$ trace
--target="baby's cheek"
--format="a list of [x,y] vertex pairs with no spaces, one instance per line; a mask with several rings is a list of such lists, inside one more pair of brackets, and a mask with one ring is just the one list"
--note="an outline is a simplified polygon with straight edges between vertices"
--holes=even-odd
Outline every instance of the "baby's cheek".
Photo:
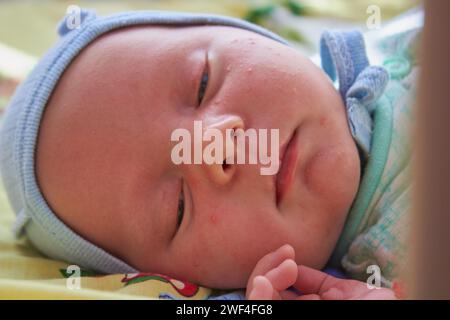
[[214,269],[212,263],[211,255],[208,248],[209,246],[207,242],[201,241],[196,241],[192,242],[186,241],[183,247],[181,248],[180,253],[177,257],[174,268],[178,271],[175,273],[180,275],[180,278],[187,279],[190,281],[201,284],[207,279],[211,278],[210,272]]
[[347,187],[344,173],[347,165],[345,162],[345,154],[339,150],[339,146],[327,146],[316,153],[307,163],[305,171],[305,180],[310,190],[328,200],[332,199],[338,196],[338,193]]

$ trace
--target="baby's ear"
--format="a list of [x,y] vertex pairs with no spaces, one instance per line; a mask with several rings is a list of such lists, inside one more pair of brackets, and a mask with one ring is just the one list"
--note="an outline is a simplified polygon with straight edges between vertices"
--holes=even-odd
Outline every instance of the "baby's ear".
[[95,11],[87,9],[83,9],[75,5],[69,5],[66,11],[66,14],[60,22],[58,26],[58,33],[61,37],[73,30],[81,28],[81,26],[87,22],[96,18],[97,17]]

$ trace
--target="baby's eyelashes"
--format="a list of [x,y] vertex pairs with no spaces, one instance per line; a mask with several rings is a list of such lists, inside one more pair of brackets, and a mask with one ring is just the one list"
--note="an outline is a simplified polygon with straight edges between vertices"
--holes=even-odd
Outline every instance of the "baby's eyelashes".
[[201,79],[199,88],[198,93],[198,106],[200,106],[202,102],[205,95],[208,83],[209,77],[208,69],[206,68],[203,73]]

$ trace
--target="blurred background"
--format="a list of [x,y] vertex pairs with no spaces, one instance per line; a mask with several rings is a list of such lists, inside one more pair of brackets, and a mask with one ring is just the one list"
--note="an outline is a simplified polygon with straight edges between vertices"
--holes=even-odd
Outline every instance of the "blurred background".
[[58,23],[65,14],[69,5],[76,5],[83,8],[95,9],[98,15],[106,15],[123,11],[134,10],[171,10],[187,12],[197,12],[221,14],[248,20],[268,28],[286,38],[307,55],[313,55],[317,50],[317,43],[320,34],[325,28],[334,27],[358,26],[364,29],[368,14],[367,7],[375,5],[381,9],[381,24],[417,5],[419,1],[409,0],[356,0],[352,1],[342,0],[191,0],[132,0],[128,1],[110,0],[84,1],[48,0],[24,1],[0,0],[0,114],[4,108],[17,83],[24,78],[37,60],[57,39],[56,27]]
[[198,12],[222,14],[245,19],[257,23],[265,25],[284,36],[293,40],[301,41],[305,35],[300,30],[289,30],[294,28],[288,26],[293,22],[289,18],[283,27],[277,19],[283,12],[285,18],[291,15],[295,17],[321,17],[328,21],[323,27],[332,23],[346,24],[344,22],[363,23],[367,17],[366,9],[370,5],[378,5],[382,11],[383,19],[388,19],[416,5],[418,1],[404,0],[391,1],[387,0],[336,0],[332,1],[326,0],[202,0],[141,0],[125,1],[115,0],[79,1],[73,0],[10,1],[0,1],[0,42],[16,48],[34,56],[40,56],[56,39],[55,26],[65,13],[68,5],[77,5],[81,7],[96,9],[98,15],[106,15],[122,11],[135,10],[174,10],[188,12]]

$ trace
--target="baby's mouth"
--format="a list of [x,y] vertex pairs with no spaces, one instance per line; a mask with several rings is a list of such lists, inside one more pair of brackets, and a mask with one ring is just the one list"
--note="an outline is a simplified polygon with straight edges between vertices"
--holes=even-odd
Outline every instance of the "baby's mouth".
[[276,196],[276,201],[277,207],[285,196],[293,180],[294,174],[296,170],[298,159],[298,147],[297,143],[298,139],[298,128],[296,128],[288,140],[283,145],[280,150],[280,167],[278,172],[275,176]]

